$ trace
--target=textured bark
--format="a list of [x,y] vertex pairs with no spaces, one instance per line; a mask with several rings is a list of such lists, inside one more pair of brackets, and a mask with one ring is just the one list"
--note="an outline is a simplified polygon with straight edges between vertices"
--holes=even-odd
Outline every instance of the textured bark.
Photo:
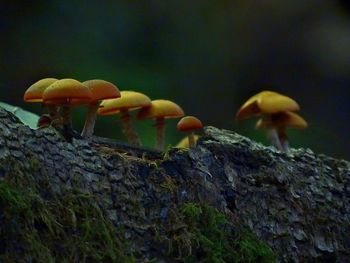
[[[157,262],[174,262],[166,252],[165,242],[159,242],[156,235],[166,235],[171,224],[171,213],[182,204],[188,202],[199,202],[215,207],[230,218],[234,223],[248,226],[259,238],[267,243],[275,252],[279,262],[350,262],[350,162],[315,154],[309,149],[291,149],[290,153],[283,153],[261,145],[233,132],[206,126],[204,136],[199,140],[196,147],[188,151],[171,150],[162,156],[159,152],[145,149],[134,148],[97,138],[92,142],[74,139],[69,144],[54,128],[33,130],[21,124],[12,114],[0,109],[0,180],[4,180],[6,172],[13,168],[2,164],[5,160],[13,159],[20,170],[31,175],[40,183],[42,177],[47,178],[51,188],[58,196],[65,190],[77,187],[82,191],[92,193],[96,198],[98,205],[118,229],[123,228],[123,235],[128,241],[128,249],[142,262],[153,259]],[[34,173],[31,169],[29,160],[38,160],[39,170]]]

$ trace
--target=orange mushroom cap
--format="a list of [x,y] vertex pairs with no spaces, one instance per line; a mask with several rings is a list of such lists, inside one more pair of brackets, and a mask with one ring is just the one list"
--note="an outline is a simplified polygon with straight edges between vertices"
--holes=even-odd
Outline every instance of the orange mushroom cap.
[[88,80],[83,82],[82,84],[88,87],[92,93],[92,97],[91,101],[94,102],[106,99],[110,99],[119,98],[121,95],[119,89],[113,84],[107,81],[98,79],[94,79],[92,80]]
[[256,126],[256,128],[284,128],[288,127],[295,128],[303,129],[308,127],[307,123],[302,117],[295,113],[291,112],[279,112],[281,113],[272,114],[269,119],[265,119],[261,118],[257,121]]
[[131,91],[121,91],[121,97],[116,99],[113,99],[103,100],[98,111],[98,114],[103,115],[107,115],[116,114],[120,112],[120,110],[124,109],[129,110],[135,110],[140,108],[149,107],[151,104],[151,99],[147,96],[139,92]]
[[193,116],[186,116],[182,118],[181,118],[177,125],[177,129],[182,132],[191,131],[195,130],[200,129],[203,127],[202,122],[197,118]]
[[298,111],[300,108],[297,102],[290,98],[284,95],[271,91],[263,91],[248,99],[239,110],[236,115],[236,120],[240,120],[254,116],[258,116],[264,114],[273,114],[278,112],[287,111]]
[[172,101],[159,99],[160,100],[154,100],[152,101],[150,106],[146,108],[141,109],[138,114],[137,117],[138,119],[157,118],[176,118],[184,116],[184,112],[180,106],[173,102]]
[[45,89],[57,80],[56,78],[45,78],[38,81],[33,84],[25,91],[24,96],[24,101],[29,102],[41,102],[43,101],[42,96]]
[[47,88],[45,90],[43,94],[43,99],[44,103],[51,104],[66,104],[73,105],[89,103],[92,98],[92,94],[88,87],[76,80],[72,79],[62,79],[57,81],[52,84]]

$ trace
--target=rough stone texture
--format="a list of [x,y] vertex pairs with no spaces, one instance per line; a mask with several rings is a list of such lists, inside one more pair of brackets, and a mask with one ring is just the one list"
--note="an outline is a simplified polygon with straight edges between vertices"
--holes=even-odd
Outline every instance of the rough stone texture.
[[[350,163],[314,153],[308,149],[293,149],[288,154],[279,152],[269,147],[265,147],[233,132],[209,127],[205,128],[205,134],[195,149],[188,151],[171,150],[161,159],[146,157],[158,154],[145,151],[143,155],[125,147],[121,150],[116,143],[111,146],[73,139],[72,143],[68,143],[58,132],[52,129],[33,130],[21,124],[17,118],[0,108],[0,163],[9,158],[15,159],[24,171],[31,173],[30,160],[39,160],[40,172],[32,176],[39,178],[43,176],[48,177],[53,188],[59,194],[62,189],[70,189],[73,183],[81,190],[93,193],[97,198],[99,205],[116,227],[123,227],[125,237],[130,243],[129,249],[144,260],[158,258],[159,262],[167,262],[165,255],[165,245],[155,241],[155,226],[161,232],[166,233],[172,208],[184,202],[203,202],[214,206],[237,222],[245,224],[262,240],[266,241],[276,253],[280,262],[350,262]],[[11,167],[2,166],[0,170],[0,180]]]

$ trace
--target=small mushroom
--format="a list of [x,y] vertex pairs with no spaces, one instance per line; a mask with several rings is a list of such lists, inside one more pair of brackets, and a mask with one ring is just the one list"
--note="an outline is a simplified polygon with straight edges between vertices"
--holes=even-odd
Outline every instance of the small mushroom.
[[286,128],[290,127],[291,128],[303,129],[308,127],[307,123],[302,117],[295,113],[291,112],[279,112],[281,113],[272,114],[269,119],[260,118],[256,124],[256,128],[261,129],[275,130],[278,136],[279,145],[278,143],[277,145],[275,139],[270,137],[271,142],[274,146],[280,150],[284,151],[288,151],[289,149],[288,136],[287,138]]
[[88,80],[83,82],[83,85],[87,86],[90,90],[92,94],[92,98],[89,103],[88,108],[89,108],[84,127],[81,134],[83,138],[88,138],[93,135],[96,118],[98,108],[99,108],[102,100],[107,100],[112,99],[119,98],[121,95],[118,88],[113,84],[107,81],[98,79]]
[[123,128],[123,132],[128,139],[128,140],[132,145],[141,146],[141,142],[138,135],[133,128],[131,123],[131,119],[129,111],[136,110],[142,108],[148,107],[151,105],[151,101],[149,97],[139,92],[131,91],[121,91],[121,97],[117,99],[113,99],[105,100],[101,103],[101,106],[98,111],[98,114],[101,115],[121,114],[121,121]]
[[40,116],[37,123],[37,128],[45,128],[50,126],[52,122],[51,116],[48,114],[44,114]]
[[[42,96],[45,89],[53,83],[57,81],[59,79],[53,78],[45,78],[38,81],[33,84],[25,91],[24,96],[24,101],[27,102],[39,102],[43,103],[43,101]],[[44,105],[48,108],[50,116],[52,120],[57,120],[59,117],[58,109],[56,105]]]
[[162,150],[164,149],[164,145],[165,123],[165,119],[172,118],[178,118],[184,116],[184,113],[180,106],[171,101],[159,99],[160,100],[153,100],[150,107],[144,108],[139,111],[137,118],[142,120],[152,118],[150,119],[155,119],[155,126],[157,131],[156,146],[157,149]]
[[[298,111],[300,108],[297,102],[290,98],[284,95],[271,91],[263,91],[248,99],[239,110],[236,115],[236,120],[239,121],[248,118],[256,116],[263,116],[264,120],[269,120],[272,114],[275,114],[281,112],[285,112]],[[283,149],[278,136],[276,129],[271,129],[268,131],[271,142],[272,141],[274,146],[278,149]]]
[[62,115],[64,132],[68,135],[73,134],[71,119],[71,107],[76,105],[87,104],[92,100],[92,94],[88,87],[87,87],[80,82],[76,80],[72,79],[62,79],[56,81],[46,88],[43,94],[43,103],[50,105],[62,106]]
[[195,146],[194,131],[202,128],[203,126],[200,120],[197,118],[193,116],[186,116],[181,119],[180,120],[177,125],[177,129],[182,132],[189,132],[188,136],[189,146],[190,148],[194,148]]

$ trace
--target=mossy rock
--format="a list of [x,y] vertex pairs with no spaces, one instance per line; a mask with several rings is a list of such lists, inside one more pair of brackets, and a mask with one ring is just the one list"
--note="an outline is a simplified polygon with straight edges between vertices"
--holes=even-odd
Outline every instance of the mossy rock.
[[5,176],[5,180],[0,180],[0,208],[1,215],[0,234],[2,242],[0,244],[0,262],[135,262],[133,256],[125,253],[127,244],[122,236],[104,214],[91,194],[82,192],[77,189],[73,189],[58,196],[46,188],[44,197],[40,192],[41,186],[36,183],[34,179],[24,174],[19,170],[12,170],[13,172]]
[[258,239],[252,232],[245,227],[241,226],[233,225],[231,220],[226,216],[215,208],[206,204],[192,203],[185,203],[180,208],[178,212],[173,213],[172,224],[172,228],[169,233],[170,238],[169,254],[178,258],[185,262],[222,263],[235,262],[239,263],[248,262],[275,262],[275,255],[271,248],[266,244]]

